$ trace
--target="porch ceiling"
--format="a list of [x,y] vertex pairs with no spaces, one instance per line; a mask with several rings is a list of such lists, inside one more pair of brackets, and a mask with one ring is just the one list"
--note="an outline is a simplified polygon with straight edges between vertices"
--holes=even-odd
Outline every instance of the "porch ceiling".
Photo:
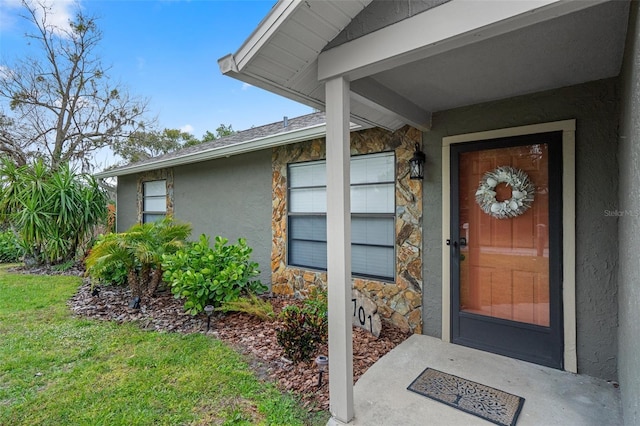
[[615,76],[619,74],[622,62],[627,24],[628,2],[611,1],[497,36],[451,50],[424,59],[373,75],[373,79],[426,110],[435,112],[452,108],[521,95]]
[[[324,51],[325,46],[339,34],[372,1],[310,0],[280,0],[252,35],[238,51],[219,60],[220,69],[225,74],[321,110],[325,110],[325,95],[323,78],[342,74],[351,80],[351,113],[353,122],[393,129],[408,123],[423,130],[428,130],[433,112],[611,77],[619,75],[623,55],[629,4],[627,0],[595,1],[531,1],[530,10],[523,9],[521,2],[469,1],[454,0],[377,31]],[[416,35],[391,44],[412,45],[405,50],[390,48],[386,57],[385,41],[390,40],[402,25],[408,34]],[[495,9],[496,22],[474,21],[474,7],[481,11]],[[511,16],[500,14],[500,8],[518,7]],[[423,35],[430,32],[445,35],[438,39]],[[423,26],[429,22],[439,29],[431,31]],[[450,30],[457,25],[462,28],[458,34]]]

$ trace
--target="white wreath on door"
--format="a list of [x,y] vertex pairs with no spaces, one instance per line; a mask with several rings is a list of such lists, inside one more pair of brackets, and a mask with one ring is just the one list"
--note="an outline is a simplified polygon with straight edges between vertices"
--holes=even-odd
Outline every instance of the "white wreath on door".
[[[476,201],[484,212],[499,219],[516,217],[522,214],[529,209],[534,199],[535,187],[525,171],[509,166],[500,166],[492,171],[488,171],[483,175],[478,188],[475,194]],[[504,183],[512,188],[511,198],[501,201],[497,201],[495,188],[500,183]]]

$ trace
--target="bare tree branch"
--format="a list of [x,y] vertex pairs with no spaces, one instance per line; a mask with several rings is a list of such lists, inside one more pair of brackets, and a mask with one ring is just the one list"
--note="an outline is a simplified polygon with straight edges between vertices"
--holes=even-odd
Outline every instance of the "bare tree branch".
[[4,99],[10,110],[2,113],[0,124],[0,151],[23,162],[36,157],[44,158],[54,169],[66,162],[77,161],[84,165],[90,164],[95,151],[127,139],[131,133],[144,130],[148,101],[132,97],[122,85],[111,81],[96,52],[103,37],[94,17],[85,15],[79,8],[73,18],[64,28],[50,24],[51,8],[41,1],[23,0],[24,18],[34,25],[35,31],[26,36],[39,47],[40,56],[18,59],[14,64],[0,64],[3,71],[0,75],[0,98]]

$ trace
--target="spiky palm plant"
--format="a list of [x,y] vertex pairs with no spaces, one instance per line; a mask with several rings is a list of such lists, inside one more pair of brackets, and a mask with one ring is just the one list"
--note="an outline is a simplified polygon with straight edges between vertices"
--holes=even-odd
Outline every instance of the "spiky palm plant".
[[[112,278],[117,271],[124,270],[127,277],[127,283],[133,288],[136,279],[135,274],[137,267],[136,260],[128,246],[124,233],[117,234],[112,233],[101,237],[96,242],[85,259],[86,273],[90,276],[103,282]],[[105,282],[105,284],[122,284],[119,282],[113,283],[109,282]]]
[[52,263],[63,262],[73,259],[80,248],[85,248],[93,236],[94,228],[106,219],[107,197],[94,178],[84,174],[77,174],[67,165],[62,165],[57,169],[52,169],[40,161],[21,167],[17,167],[5,158],[0,164],[0,210],[3,220],[9,222],[21,240],[28,256],[36,263]]
[[0,157],[0,213],[2,217],[2,222],[8,222],[10,213],[19,209],[19,199],[17,195],[20,184],[20,169],[9,159],[5,157]]
[[104,237],[95,244],[86,260],[87,273],[96,278],[101,278],[108,275],[109,271],[117,267],[124,267],[127,271],[127,282],[134,296],[153,295],[161,282],[162,272],[162,255],[166,253],[173,253],[183,246],[186,239],[191,234],[191,225],[176,222],[171,218],[166,218],[158,222],[134,225],[125,232],[116,234],[110,234]]

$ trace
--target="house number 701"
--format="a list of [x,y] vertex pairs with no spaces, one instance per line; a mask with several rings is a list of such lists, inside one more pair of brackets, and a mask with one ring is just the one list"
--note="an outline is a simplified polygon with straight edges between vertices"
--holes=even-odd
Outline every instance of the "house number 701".
[[363,328],[365,328],[366,320],[369,319],[369,330],[372,334],[374,333],[373,328],[372,315],[366,313],[363,305],[358,304],[358,300],[356,298],[352,298],[353,306],[354,307],[353,312],[353,318],[357,321],[356,325],[358,325]]

